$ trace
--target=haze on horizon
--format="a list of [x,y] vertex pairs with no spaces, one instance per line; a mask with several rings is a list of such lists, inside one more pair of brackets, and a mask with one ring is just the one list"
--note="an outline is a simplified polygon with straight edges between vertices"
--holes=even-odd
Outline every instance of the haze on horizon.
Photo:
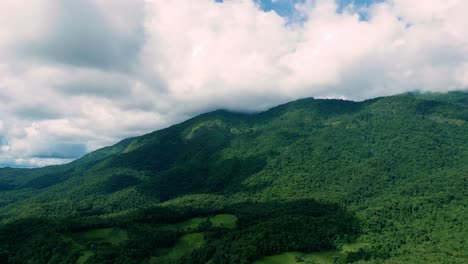
[[257,111],[301,97],[332,97],[359,100],[417,90],[437,92],[467,89],[468,83],[468,0],[388,0],[384,1],[316,0],[226,0],[222,1],[208,0],[79,0],[2,0],[0,4],[0,166],[31,167],[65,163],[96,149],[116,142],[126,137],[138,135],[168,126],[205,111],[222,108],[240,111]]

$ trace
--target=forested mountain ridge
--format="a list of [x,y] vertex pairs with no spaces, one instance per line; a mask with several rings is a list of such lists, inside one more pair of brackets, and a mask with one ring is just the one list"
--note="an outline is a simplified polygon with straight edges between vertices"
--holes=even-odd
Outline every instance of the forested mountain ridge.
[[[0,256],[12,263],[20,263],[25,259],[55,260],[59,264],[61,260],[100,263],[105,260],[126,263],[131,259],[150,262],[199,263],[248,263],[262,256],[289,251],[313,252],[340,248],[344,243],[358,242],[363,246],[338,261],[368,263],[463,263],[468,260],[466,245],[467,224],[468,136],[468,92],[454,92],[445,94],[420,94],[414,93],[378,98],[361,102],[308,98],[285,104],[261,113],[245,114],[220,110],[204,114],[177,125],[139,137],[124,140],[117,144],[94,152],[69,164],[36,169],[0,168],[0,217],[4,225],[0,231],[0,242],[7,240],[12,231],[26,224],[52,230],[58,241],[63,241],[63,249],[38,250],[40,255],[18,255],[18,249],[31,246],[19,242],[0,247]],[[153,243],[156,238],[147,238],[156,248],[142,250],[133,234],[138,234],[138,228],[148,228],[159,234],[162,230],[147,225],[135,227],[135,223],[174,223],[194,217],[211,217],[220,214],[238,217],[236,228],[225,231],[214,230],[208,222],[193,229],[206,237],[200,247],[171,260],[158,248],[171,247],[186,231],[164,233],[166,244]],[[61,237],[77,230],[90,230],[97,227],[125,229],[129,238],[120,244],[87,244],[74,240],[81,248]],[[117,253],[131,246],[137,256],[124,256]],[[248,235],[253,230],[268,230],[279,235],[273,238],[267,233]],[[266,240],[277,243],[258,248],[258,244]],[[326,229],[307,229],[320,222]],[[283,217],[274,213],[279,207],[286,212]],[[250,211],[258,211],[259,215],[252,216]],[[70,219],[82,219],[77,224]],[[161,215],[172,216],[160,220]],[[83,259],[84,251],[90,258]]]

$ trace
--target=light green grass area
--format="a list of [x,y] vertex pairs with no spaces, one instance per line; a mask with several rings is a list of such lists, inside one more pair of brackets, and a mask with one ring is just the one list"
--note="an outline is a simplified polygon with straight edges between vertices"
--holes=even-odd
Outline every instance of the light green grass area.
[[[193,251],[203,246],[205,242],[204,234],[200,232],[196,233],[192,233],[182,236],[175,245],[175,247],[158,250],[157,257],[152,257],[149,263],[171,263],[189,254]],[[211,222],[213,227],[234,228],[236,227],[237,218],[235,215],[227,214],[222,214],[211,217],[197,217],[180,223],[167,225],[163,225],[160,227],[175,230],[180,230],[184,232],[193,232],[198,228],[200,224],[208,220]]]
[[[195,249],[202,247],[205,242],[203,233],[190,233],[196,231],[200,224],[207,220],[211,221],[213,227],[235,228],[237,219],[236,215],[226,214],[222,214],[209,217],[198,217],[182,222],[175,224],[160,225],[159,228],[170,230],[179,230],[186,233],[189,233],[181,237],[177,242],[174,247],[170,248],[162,249],[157,252],[158,257],[154,257],[151,259],[151,263],[168,263],[177,260],[186,255],[191,253]],[[74,233],[63,238],[70,246],[71,250],[78,252],[81,254],[77,261],[78,264],[84,264],[93,255],[92,251],[86,250],[85,243],[90,242],[108,242],[114,245],[124,242],[128,239],[127,231],[123,229],[113,228],[101,228],[87,231]]]
[[296,255],[300,253],[294,252],[287,252],[277,255],[264,257],[259,260],[255,261],[254,264],[282,264],[297,263],[295,260]]
[[221,215],[217,215],[209,219],[214,227],[222,227],[231,229],[236,227],[237,218],[235,215],[229,214],[219,214]]
[[208,218],[202,217],[196,217],[183,222],[178,223],[174,224],[162,224],[158,227],[164,230],[169,230],[174,231],[179,230],[183,232],[190,232],[196,230],[200,224],[201,223],[207,219]]
[[355,252],[362,248],[364,248],[370,246],[370,244],[366,243],[353,243],[351,244],[344,244],[342,247],[342,252],[346,253]]
[[76,263],[79,264],[85,264],[88,259],[93,256],[94,253],[90,251],[85,251],[83,252],[82,252],[81,256],[78,258]]
[[83,245],[76,242],[71,236],[65,235],[61,238],[69,245],[70,251],[79,253],[80,255],[78,258],[76,263],[79,264],[84,264],[94,253],[91,251],[85,249],[87,248]]
[[77,260],[76,264],[84,264],[94,254],[92,251],[86,250],[86,248],[83,244],[87,242],[108,242],[114,245],[121,243],[128,239],[128,235],[126,231],[122,229],[114,228],[101,228],[99,229],[95,229],[88,231],[84,232],[80,232],[74,233],[68,236],[64,236],[63,238],[70,246],[71,250],[76,252],[80,252],[80,256]]
[[73,252],[79,252],[80,256],[78,258],[76,263],[79,264],[84,264],[94,253],[91,251],[85,249],[87,248],[83,245],[76,242],[71,236],[66,235],[61,238],[69,245],[70,250]]
[[186,221],[174,224],[168,224],[160,225],[160,228],[168,230],[179,230],[183,232],[191,232],[196,231],[200,224],[208,219],[209,219],[214,227],[235,228],[237,219],[236,215],[226,214],[219,214],[221,215],[216,215],[212,217],[198,217],[190,219]]
[[305,254],[300,252],[287,252],[277,255],[264,257],[254,262],[253,264],[324,264],[345,263],[348,252],[354,252],[362,248],[368,246],[368,244],[362,243],[354,243],[352,244],[344,244],[341,251],[335,250]]
[[[259,260],[254,262],[254,264],[300,264],[298,263],[307,264],[323,264],[344,263],[346,258],[346,254],[342,252],[338,251],[326,251],[324,252],[320,252],[308,254],[304,254],[299,252],[288,252],[277,255],[264,257]],[[302,256],[302,260],[300,262],[297,256]]]
[[203,246],[205,242],[204,235],[203,233],[193,233],[182,236],[173,248],[162,249],[158,251],[158,257],[152,257],[149,263],[171,263],[189,254],[193,251]]
[[108,242],[114,245],[121,243],[128,239],[127,231],[122,229],[114,228],[99,228],[101,229],[96,229],[84,232],[80,232],[72,234],[72,238],[79,242],[85,241],[84,242],[92,241],[99,242]]
[[188,232],[189,231],[194,230],[204,221],[206,221],[206,218],[201,217],[197,217],[177,224],[170,225],[180,229],[182,231]]

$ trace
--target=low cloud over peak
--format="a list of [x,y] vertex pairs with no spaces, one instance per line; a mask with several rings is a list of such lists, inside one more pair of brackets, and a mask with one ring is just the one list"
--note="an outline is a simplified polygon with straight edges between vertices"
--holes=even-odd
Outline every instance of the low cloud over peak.
[[3,0],[0,6],[0,166],[38,166],[67,162],[91,150],[114,143],[120,139],[158,129],[207,110],[221,107],[249,111],[261,110],[282,102],[307,96],[363,99],[415,90],[428,91],[448,91],[468,88],[468,29],[465,16],[468,11],[468,2],[464,0],[439,0],[335,1],[317,0],[302,1],[202,0],[193,1],[181,0],[118,0],[114,1],[94,0],[72,1],[47,0],[29,1]]

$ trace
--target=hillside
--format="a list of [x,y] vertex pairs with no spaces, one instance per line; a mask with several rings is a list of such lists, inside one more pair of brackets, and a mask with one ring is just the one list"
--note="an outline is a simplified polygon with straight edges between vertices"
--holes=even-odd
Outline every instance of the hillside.
[[[36,260],[29,263],[128,263],[132,260],[138,263],[249,263],[269,255],[340,251],[350,245],[361,245],[333,259],[337,263],[464,263],[468,261],[466,238],[468,233],[467,207],[468,159],[468,92],[453,92],[446,94],[407,94],[378,98],[361,102],[308,98],[281,105],[261,113],[245,114],[220,110],[204,114],[177,125],[139,137],[124,140],[117,144],[94,152],[69,164],[35,169],[0,168],[0,259],[10,263],[23,263],[26,259]],[[80,234],[108,228],[105,236],[94,241]],[[232,220],[219,227],[213,220],[227,216]],[[179,226],[195,219],[197,224],[185,229]],[[179,250],[177,257],[171,257],[170,248]],[[121,240],[105,240],[115,234]]]

